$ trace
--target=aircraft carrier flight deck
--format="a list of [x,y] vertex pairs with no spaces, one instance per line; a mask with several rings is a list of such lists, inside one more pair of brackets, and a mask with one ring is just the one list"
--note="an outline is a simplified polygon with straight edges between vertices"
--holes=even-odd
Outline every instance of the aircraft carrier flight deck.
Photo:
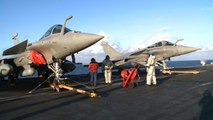
[[[213,119],[213,98],[212,94],[213,90],[213,66],[201,66],[192,68],[201,72],[198,74],[183,74],[161,75],[157,75],[158,86],[145,86],[145,74],[141,74],[141,80],[136,88],[122,88],[122,82],[120,76],[115,74],[112,79],[114,84],[110,85],[103,84],[104,76],[101,74],[98,75],[98,85],[94,90],[98,95],[98,97],[93,98],[67,90],[63,90],[59,92],[53,92],[51,88],[45,83],[32,93],[31,94],[27,93],[43,81],[42,79],[35,79],[33,80],[25,79],[17,81],[16,86],[11,87],[7,86],[7,81],[0,81],[0,119],[3,120],[32,120],[37,119],[41,120],[58,119],[92,120],[145,120],[196,120]],[[84,82],[88,82],[88,75],[80,75],[78,76],[70,76],[74,80]],[[80,87],[84,86],[79,85]]]

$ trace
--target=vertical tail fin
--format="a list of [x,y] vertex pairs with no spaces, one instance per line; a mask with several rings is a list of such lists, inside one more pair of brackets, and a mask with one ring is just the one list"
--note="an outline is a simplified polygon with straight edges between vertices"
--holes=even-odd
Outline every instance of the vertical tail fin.
[[110,46],[107,42],[103,41],[102,40],[101,44],[104,50],[105,54],[110,56],[111,59],[116,58],[122,56],[123,56],[123,54],[119,52]]

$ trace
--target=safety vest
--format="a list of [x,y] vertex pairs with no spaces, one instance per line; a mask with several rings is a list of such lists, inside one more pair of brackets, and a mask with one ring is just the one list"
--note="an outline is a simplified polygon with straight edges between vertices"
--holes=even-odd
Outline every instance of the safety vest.
[[90,63],[88,67],[91,73],[92,71],[94,73],[95,71],[96,73],[99,66],[98,63]]

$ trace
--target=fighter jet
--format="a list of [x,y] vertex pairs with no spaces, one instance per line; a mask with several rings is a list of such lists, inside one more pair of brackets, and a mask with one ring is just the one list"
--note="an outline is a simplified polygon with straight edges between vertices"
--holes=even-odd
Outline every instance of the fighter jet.
[[[0,76],[10,76],[11,78],[15,78],[18,76],[29,76],[34,74],[36,69],[37,70],[42,70],[44,71],[49,68],[57,73],[59,73],[59,68],[56,63],[62,63],[66,64],[68,62],[64,60],[66,57],[78,52],[92,45],[97,42],[103,38],[103,36],[93,34],[83,33],[68,29],[66,26],[67,21],[72,18],[72,16],[68,16],[65,20],[63,25],[58,24],[51,27],[41,38],[41,39],[36,42],[28,44],[28,40],[26,40],[22,42],[17,42],[14,46],[3,51],[2,56],[0,59]],[[73,64],[67,64],[66,67],[71,69],[74,67]],[[15,37],[18,35],[16,34],[13,36]],[[53,63],[56,64],[56,65],[53,65]],[[65,62],[61,62],[61,61],[65,61]]]
[[[149,52],[151,52],[155,53],[156,59],[159,63],[160,64],[166,69],[165,61],[163,60],[169,59],[172,57],[173,57],[189,53],[199,50],[199,48],[190,47],[186,46],[178,45],[176,44],[181,40],[179,40],[174,44],[168,41],[161,41],[149,46],[146,48],[135,51],[130,53],[124,54],[120,52],[119,52],[113,48],[107,43],[103,41],[102,42],[101,44],[103,47],[105,54],[110,56],[111,60],[114,62],[115,66],[119,66],[121,68],[125,67],[127,65],[132,65],[136,63],[138,64],[145,65],[149,56]],[[162,63],[164,64],[161,64]]]

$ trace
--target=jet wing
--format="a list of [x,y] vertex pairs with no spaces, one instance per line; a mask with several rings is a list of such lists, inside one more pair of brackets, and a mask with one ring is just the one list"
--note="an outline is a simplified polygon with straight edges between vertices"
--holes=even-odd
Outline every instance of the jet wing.
[[0,61],[2,60],[9,59],[7,60],[12,59],[19,57],[20,57],[21,54],[14,54],[16,55],[12,55],[0,56]]
[[3,56],[8,55],[12,55],[19,54],[25,51],[27,47],[28,41],[29,40],[26,40],[22,42],[4,51],[3,52]]

